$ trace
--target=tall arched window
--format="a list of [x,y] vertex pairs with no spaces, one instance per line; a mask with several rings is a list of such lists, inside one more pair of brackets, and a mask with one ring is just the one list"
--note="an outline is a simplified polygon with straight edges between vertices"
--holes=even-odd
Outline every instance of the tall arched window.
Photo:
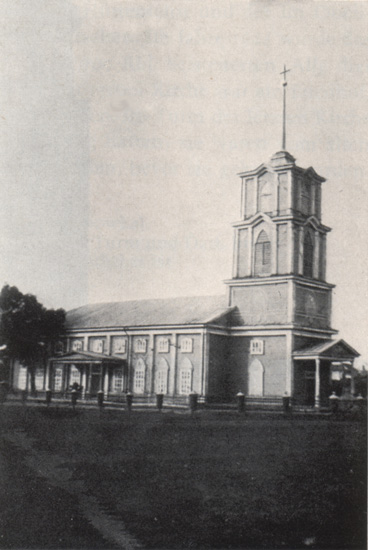
[[182,363],[180,368],[179,387],[179,393],[182,395],[189,395],[192,389],[192,378],[193,366],[191,362],[188,358],[185,358]]
[[134,393],[141,394],[143,394],[145,389],[145,380],[146,366],[143,359],[139,358],[136,365],[134,372]]
[[259,194],[259,206],[258,210],[261,212],[272,212],[273,208],[272,207],[272,188],[270,183],[266,181],[260,181]]
[[271,274],[271,244],[266,232],[262,230],[259,235],[255,247],[255,265],[254,272],[255,276]]
[[313,267],[314,247],[312,238],[309,232],[307,230],[304,237],[303,258],[303,274],[307,277],[313,277]]
[[165,358],[161,358],[158,363],[156,372],[155,383],[155,389],[156,393],[161,394],[166,394],[167,392],[168,374],[169,366]]

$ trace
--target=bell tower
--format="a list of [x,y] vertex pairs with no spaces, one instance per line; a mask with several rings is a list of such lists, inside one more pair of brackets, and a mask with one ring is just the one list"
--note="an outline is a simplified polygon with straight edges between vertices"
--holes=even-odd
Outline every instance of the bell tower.
[[284,149],[286,142],[286,68],[284,68],[283,99],[282,150],[274,154],[269,161],[255,169],[241,172],[241,195],[240,220],[234,223],[234,251],[232,279],[226,281],[229,292],[229,305],[238,307],[238,325],[250,327],[281,327],[292,329],[315,331],[322,339],[329,338],[334,331],[330,328],[331,306],[331,291],[333,287],[325,281],[326,265],[326,236],[330,229],[321,223],[321,195],[324,178],[318,175],[312,167],[306,169],[297,166],[294,157]]

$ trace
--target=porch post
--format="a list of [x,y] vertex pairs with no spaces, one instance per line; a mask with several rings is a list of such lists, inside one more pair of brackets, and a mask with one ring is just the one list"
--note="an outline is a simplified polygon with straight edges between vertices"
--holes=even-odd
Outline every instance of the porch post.
[[316,357],[315,362],[316,369],[315,372],[315,400],[314,407],[318,409],[320,408],[320,359]]
[[64,364],[64,380],[63,389],[65,393],[68,389],[69,385],[70,375],[71,365],[69,364]]
[[103,363],[101,361],[100,368],[100,378],[99,387],[99,391],[103,391],[104,381],[104,377],[105,367]]
[[29,392],[30,382],[30,375],[29,368],[28,366],[24,367],[26,368],[26,387],[25,389],[27,393]]
[[87,392],[90,398],[91,389],[92,373],[92,365],[90,362],[89,366],[87,380]]
[[104,378],[104,382],[103,380],[104,385],[103,389],[104,393],[104,399],[107,399],[108,395],[109,385],[109,364],[105,365]]
[[85,399],[86,393],[86,385],[87,381],[86,370],[87,367],[84,363],[82,366],[82,378],[81,382],[82,388],[82,398]]
[[51,389],[50,384],[50,378],[51,362],[52,361],[48,360],[46,368],[46,373],[45,388],[46,390],[50,390]]
[[352,361],[348,362],[347,363],[348,367],[349,367],[351,379],[350,389],[350,393],[353,397],[355,393],[355,378],[353,369],[353,365]]

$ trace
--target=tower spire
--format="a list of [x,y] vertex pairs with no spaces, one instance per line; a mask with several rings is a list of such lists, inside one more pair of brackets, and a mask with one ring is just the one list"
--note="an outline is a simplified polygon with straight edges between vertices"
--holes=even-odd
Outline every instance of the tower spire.
[[282,150],[286,151],[286,85],[287,87],[286,74],[288,72],[290,72],[290,69],[286,69],[286,65],[284,65],[284,69],[280,74],[284,75],[283,88],[283,119],[282,140]]

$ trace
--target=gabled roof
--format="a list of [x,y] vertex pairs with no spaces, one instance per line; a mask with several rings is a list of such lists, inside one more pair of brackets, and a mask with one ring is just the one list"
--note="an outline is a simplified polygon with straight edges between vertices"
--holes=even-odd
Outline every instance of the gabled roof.
[[335,360],[352,359],[360,355],[357,351],[345,342],[345,341],[341,339],[337,341],[331,340],[293,352],[293,357],[296,359],[319,358],[323,359],[323,358]]
[[63,354],[61,354],[51,358],[52,361],[59,361],[65,363],[102,363],[106,362],[111,363],[121,363],[126,361],[118,356],[102,354],[93,352],[88,352],[78,351],[76,352],[70,352]]
[[220,324],[218,320],[234,309],[227,306],[226,296],[198,296],[194,297],[187,297],[106,303],[86,305],[69,311],[66,316],[66,330],[91,328],[134,327],[180,325],[208,324],[213,323]]

